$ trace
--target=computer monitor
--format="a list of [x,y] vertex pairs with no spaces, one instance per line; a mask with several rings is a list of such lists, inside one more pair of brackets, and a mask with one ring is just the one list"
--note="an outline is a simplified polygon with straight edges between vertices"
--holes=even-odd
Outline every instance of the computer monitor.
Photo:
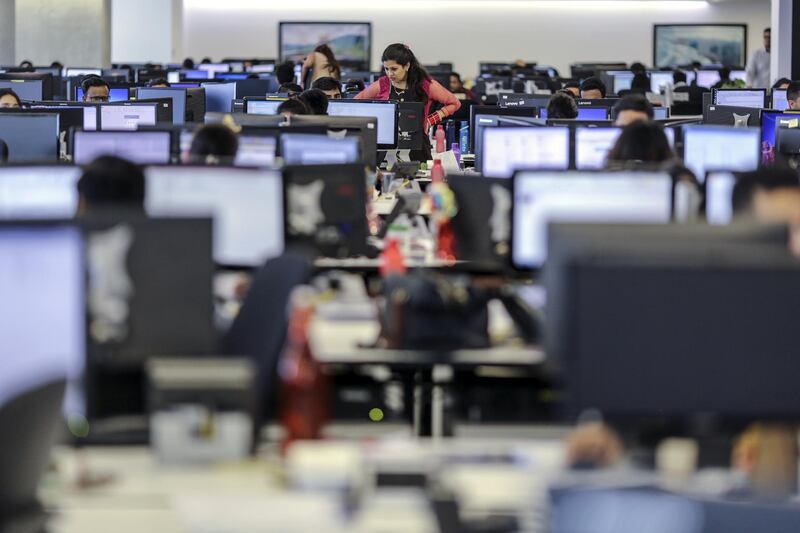
[[497,106],[487,105],[475,105],[470,107],[470,148],[472,153],[475,154],[479,153],[478,146],[482,141],[482,136],[478,134],[478,130],[483,126],[494,125],[494,119],[488,119],[487,115],[494,117],[507,116],[537,118],[539,109],[534,107],[514,107],[502,108]]
[[795,290],[800,290],[800,268],[786,246],[787,235],[784,228],[745,228],[752,232],[763,232],[764,238],[742,235],[741,228],[666,226],[592,227],[551,225],[546,284],[547,295],[546,353],[560,368],[566,414],[571,418],[588,409],[599,411],[606,420],[642,429],[655,421],[710,422],[718,432],[729,422],[737,425],[755,421],[800,420],[800,398],[797,393],[795,376],[800,372],[800,359],[789,355],[795,353],[794,325],[800,306]]
[[69,384],[64,403],[65,415],[84,414],[85,408],[78,384],[83,373],[86,357],[85,288],[84,246],[80,231],[66,225],[28,225],[23,222],[0,223],[0,291],[6,303],[0,307],[0,343],[2,347],[2,371],[0,375],[0,405],[25,392],[58,380],[67,380]]
[[284,168],[286,204],[286,231],[287,241],[290,245],[311,248],[316,254],[326,257],[343,257],[362,256],[367,253],[367,239],[369,232],[367,224],[365,174],[364,165],[357,164],[335,165],[314,165],[288,166]]
[[704,113],[703,124],[710,125],[714,125],[740,127],[758,127],[761,122],[761,110],[749,107],[740,107],[716,105],[710,105],[704,109]]
[[767,107],[766,102],[767,100],[766,89],[712,89],[712,104],[719,105],[754,108],[761,109]]
[[202,86],[205,90],[206,104],[206,112],[217,112],[230,113],[232,109],[232,102],[237,98],[236,89],[236,82],[229,83],[203,83]]
[[[582,106],[578,108],[578,114],[575,120],[582,121],[599,121],[608,120],[610,112],[610,108],[606,107],[594,107]],[[541,118],[547,118],[545,117],[540,117]]]
[[378,122],[378,133],[377,138],[378,148],[394,148],[397,144],[397,104],[394,102],[369,102],[349,100],[339,100],[333,99],[329,101],[328,112],[329,116],[344,116],[375,117]]
[[239,146],[235,160],[235,165],[240,166],[271,166],[275,164],[277,148],[277,137],[268,135],[249,135],[243,133],[239,135]]
[[793,128],[800,127],[800,111],[785,111],[763,110],[761,114],[761,140],[762,160],[764,164],[770,164],[775,161],[776,153],[776,136],[777,130],[780,125]]
[[575,130],[575,168],[579,170],[589,170],[600,169],[605,166],[608,153],[613,147],[621,133],[622,129],[614,127],[594,127],[590,128],[578,126]]
[[0,80],[0,89],[11,89],[19,96],[21,100],[28,101],[40,101],[44,99],[43,92],[43,84],[42,80]]
[[67,132],[73,128],[84,128],[86,124],[84,113],[84,109],[80,106],[67,106],[30,104],[31,105],[21,109],[0,109],[0,112],[19,112],[26,113],[30,111],[42,113],[55,113],[59,115],[59,128],[62,133]]
[[512,261],[515,267],[522,269],[537,269],[543,266],[547,257],[547,225],[556,222],[615,223],[669,223],[672,217],[673,195],[673,180],[667,172],[547,172],[522,171],[516,174],[513,181],[512,234]]
[[731,223],[734,215],[732,201],[733,192],[737,179],[733,173],[729,172],[710,172],[707,176],[705,184],[705,210],[706,220],[709,224],[716,225],[726,225]]
[[782,111],[787,110],[789,106],[787,98],[787,89],[772,89],[772,102],[771,109]]
[[[109,102],[121,102],[130,100],[130,88],[126,86],[124,87],[110,87],[109,94]],[[75,87],[75,101],[84,101],[84,92],[82,87],[79,85]]]
[[634,73],[630,71],[608,71],[607,74],[613,79],[613,93],[618,94],[622,91],[630,90],[634,76]]
[[333,138],[327,135],[304,134],[294,133],[280,135],[280,152],[285,164],[290,165],[343,164],[356,162],[360,160],[358,138]]
[[175,217],[198,216],[212,216],[214,220],[214,259],[218,264],[230,266],[259,267],[267,260],[281,254],[284,249],[284,198],[282,177],[279,171],[272,170],[225,167],[151,166],[146,169],[146,210],[152,216]]
[[428,142],[428,137],[425,128],[425,105],[421,102],[398,102],[398,141],[397,148],[400,150],[422,150],[425,142]]
[[59,157],[59,145],[60,119],[58,114],[50,113],[0,113],[0,139],[7,143],[9,154],[8,162],[56,162]]
[[796,157],[800,152],[800,128],[796,128],[778,127],[776,133],[775,150],[776,154],[786,155]]
[[663,88],[667,86],[671,86],[673,83],[673,72],[661,71],[651,71],[649,74],[651,82],[651,92],[658,94],[660,94]]
[[568,128],[512,127],[488,127],[483,130],[482,150],[480,157],[482,175],[489,177],[511,178],[516,170],[537,168],[566,170],[570,163],[570,132]]
[[100,104],[99,108],[98,123],[98,128],[102,130],[114,131],[125,130],[135,130],[140,126],[154,126],[157,122],[157,104],[144,103],[128,104],[123,105],[121,104]]
[[702,184],[708,171],[726,170],[731,171],[749,171],[757,169],[761,160],[760,131],[756,128],[738,128],[719,126],[693,125],[683,127],[684,164],[689,169]]
[[[291,119],[294,126],[325,128],[329,132],[333,132],[335,136],[343,134],[348,138],[356,139],[359,146],[361,161],[366,166],[375,169],[377,161],[377,119],[373,117],[316,116],[296,116]],[[274,120],[278,117],[258,116],[248,116],[258,119],[270,119]]]
[[230,70],[230,65],[226,63],[202,63],[197,65],[197,69],[209,72],[216,73],[228,73]]
[[523,93],[501,93],[498,98],[498,106],[502,108],[513,108],[526,107],[530,108],[547,107],[552,95],[534,95]]
[[172,123],[178,125],[183,124],[186,116],[187,93],[186,89],[170,87],[171,88],[137,88],[137,99],[141,100],[152,99],[158,99],[169,98],[172,102]]
[[261,64],[251,65],[248,69],[249,72],[256,73],[265,73],[270,74],[275,71],[275,63],[269,63],[267,64]]
[[654,120],[666,120],[670,118],[670,108],[662,106],[654,106],[653,108],[654,116]]
[[72,218],[76,212],[78,201],[77,184],[82,172],[79,167],[64,165],[46,165],[24,166],[10,165],[0,167],[0,219],[8,220],[19,219],[55,219],[66,220]]
[[278,115],[278,108],[287,99],[257,99],[245,98],[245,114],[268,115]]
[[710,89],[710,88],[721,80],[718,70],[696,70],[696,76],[695,81],[698,86]]
[[209,80],[214,78],[214,74],[212,71],[208,71],[196,69],[192,69],[190,70],[181,70],[180,73],[182,79],[191,80]]
[[72,139],[72,147],[73,161],[79,165],[89,164],[97,158],[103,155],[111,155],[123,158],[139,164],[168,164],[171,160],[171,150],[172,144],[171,131],[74,131]]
[[102,76],[102,68],[83,67],[69,68],[69,67],[65,69],[65,77],[74,77],[97,76]]

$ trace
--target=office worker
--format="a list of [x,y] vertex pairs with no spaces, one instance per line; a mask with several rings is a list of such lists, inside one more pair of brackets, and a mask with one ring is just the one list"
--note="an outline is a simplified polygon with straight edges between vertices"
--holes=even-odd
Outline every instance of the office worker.
[[100,212],[107,212],[119,209],[144,212],[145,190],[145,179],[143,171],[139,166],[127,160],[112,156],[103,156],[98,158],[86,167],[77,185],[78,195],[78,215]]
[[[449,79],[449,90],[461,100],[466,100],[474,102],[477,102],[475,95],[471,90],[465,87],[459,73],[451,72]],[[463,95],[463,98],[460,96]]]
[[20,108],[22,105],[21,99],[19,97],[13,90],[9,89],[0,89],[0,108]]
[[147,83],[147,87],[152,88],[168,88],[172,86],[166,79],[162,78],[158,78],[151,80]]
[[590,77],[581,82],[579,90],[581,99],[601,99],[606,97],[607,91],[606,85],[600,78],[594,77]]
[[309,109],[312,115],[328,115],[328,98],[322,90],[316,89],[310,89],[305,91],[299,96],[299,100],[305,104]]
[[19,68],[26,69],[33,69],[34,67],[33,63],[29,60],[24,60],[20,62],[19,67]]
[[298,99],[294,99],[292,98],[281,103],[277,110],[277,113],[285,117],[290,118],[296,115],[310,115],[311,111],[305,103]]
[[303,91],[301,86],[293,82],[281,84],[277,93],[286,94],[291,98],[295,98],[300,95]]
[[[457,98],[449,91],[436,81],[431,79],[408,46],[399,43],[387,46],[382,55],[382,61],[385,75],[357,95],[356,99],[405,101],[410,102],[420,102],[425,103],[426,129],[439,123],[447,117],[452,115],[462,106]],[[434,113],[430,113],[433,102],[440,103],[443,107]]]
[[786,88],[786,97],[788,104],[790,110],[800,110],[800,81],[791,81]]
[[547,109],[547,119],[575,119],[578,115],[578,107],[575,99],[571,94],[564,90],[562,90],[555,93],[548,102]]
[[302,66],[301,75],[302,82],[305,83],[307,73],[311,71],[311,83],[322,77],[331,77],[338,80],[341,78],[341,67],[332,50],[327,44],[321,44],[315,48],[313,52],[306,58]]
[[239,143],[237,134],[231,128],[224,124],[207,124],[198,129],[193,137],[188,154],[184,155],[184,161],[188,163],[207,165],[233,165],[238,151]]
[[104,103],[109,102],[110,94],[110,88],[108,82],[97,76],[88,76],[82,80],[81,84],[83,91],[83,99],[85,102],[98,103]]
[[341,99],[342,97],[341,84],[338,79],[326,76],[316,79],[312,84],[312,89],[317,89],[322,91],[326,95],[328,99]]
[[747,67],[746,71],[747,85],[750,87],[763,88],[769,87],[771,76],[770,72],[771,34],[771,28],[766,28],[763,33],[763,37],[764,47],[755,51]]
[[647,99],[642,94],[631,94],[624,97],[614,105],[615,125],[623,127],[637,121],[648,121],[653,119],[654,115],[653,107]]
[[574,81],[564,83],[562,90],[566,91],[572,95],[576,99],[580,97],[580,82]]
[[275,74],[279,85],[290,83],[296,83],[296,79],[295,75],[294,64],[289,61],[285,61],[277,66],[275,69]]
[[674,153],[671,147],[662,127],[656,123],[639,120],[624,127],[615,144],[609,152],[607,158],[607,167],[623,166],[628,163],[645,163],[656,164],[672,162],[675,158]]
[[792,80],[789,79],[784,77],[779,79],[772,85],[772,89],[787,89]]

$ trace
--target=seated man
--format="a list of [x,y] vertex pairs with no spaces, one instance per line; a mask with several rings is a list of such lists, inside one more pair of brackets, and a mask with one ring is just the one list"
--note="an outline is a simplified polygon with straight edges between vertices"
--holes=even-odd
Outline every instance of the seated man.
[[793,110],[800,110],[800,82],[796,81],[791,81],[786,89],[786,97],[788,104],[788,109]]
[[300,95],[299,100],[306,104],[312,115],[328,115],[328,98],[322,90],[316,89],[310,89],[305,91]]
[[580,97],[583,99],[601,99],[606,97],[607,91],[606,85],[600,78],[594,77],[590,77],[583,81],[580,86]]
[[328,99],[341,99],[342,97],[341,85],[339,81],[332,77],[321,77],[314,81],[312,85],[312,89],[317,89],[321,91],[326,95]]
[[93,103],[105,103],[109,102],[110,94],[110,88],[108,82],[97,76],[88,76],[82,80],[81,86],[83,91],[83,101]]
[[129,161],[113,156],[102,156],[87,166],[77,184],[78,194],[78,214],[83,215],[101,212],[110,212],[122,209],[132,212],[144,212],[145,192],[145,178],[141,167]]
[[578,108],[575,99],[568,93],[562,90],[557,92],[553,95],[548,103],[547,110],[547,119],[575,119],[578,115]]
[[614,106],[615,124],[617,126],[623,127],[637,121],[648,121],[653,119],[654,115],[653,107],[647,99],[642,94],[631,94],[624,97]]
[[193,138],[189,152],[184,158],[186,162],[203,165],[232,165],[238,152],[239,142],[237,134],[228,126],[224,124],[207,124],[198,129]]

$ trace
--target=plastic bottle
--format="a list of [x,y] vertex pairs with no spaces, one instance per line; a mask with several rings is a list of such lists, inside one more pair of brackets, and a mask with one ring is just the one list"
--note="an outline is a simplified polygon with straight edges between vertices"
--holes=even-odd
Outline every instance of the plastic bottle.
[[432,183],[440,183],[444,182],[444,175],[445,175],[441,160],[436,159],[434,162],[433,167],[431,171],[431,177]]
[[445,148],[446,144],[445,140],[446,138],[444,128],[441,124],[437,126],[435,137],[436,141],[436,153],[439,154],[445,152]]
[[456,158],[457,163],[461,166],[461,152],[459,143],[453,143],[451,149],[453,152]]
[[293,291],[291,298],[291,309],[288,327],[286,347],[282,356],[279,369],[281,422],[284,429],[284,437],[280,447],[284,452],[295,440],[322,439],[322,430],[328,418],[328,382],[320,364],[314,358],[311,352],[308,334],[308,330],[314,311],[314,290],[308,287],[299,287]]
[[399,242],[395,239],[388,239],[385,244],[384,249],[381,254],[380,269],[381,276],[385,278],[391,275],[404,275],[407,271],[404,258],[400,248]]
[[468,123],[461,126],[460,132],[460,150],[463,155],[469,153],[469,146],[470,132]]

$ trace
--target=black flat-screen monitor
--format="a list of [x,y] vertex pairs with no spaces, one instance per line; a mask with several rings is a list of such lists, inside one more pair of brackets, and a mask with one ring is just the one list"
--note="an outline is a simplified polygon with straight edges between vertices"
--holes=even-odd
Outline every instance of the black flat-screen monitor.
[[178,125],[183,124],[186,116],[187,102],[187,93],[186,89],[169,87],[171,88],[136,88],[137,100],[159,99],[170,98],[172,105],[172,123]]
[[40,101],[44,99],[42,81],[40,80],[0,80],[0,89],[9,89],[14,91],[22,101]]
[[60,116],[55,113],[25,113],[0,113],[0,137],[8,146],[9,162],[56,162],[59,158]]
[[286,216],[286,236],[288,244],[312,249],[315,254],[325,257],[352,257],[363,256],[367,251],[367,238],[369,234],[367,223],[365,175],[364,167],[359,164],[331,164],[327,165],[310,165],[288,166],[284,168]]
[[288,99],[286,98],[247,97],[244,100],[245,104],[244,111],[247,114],[262,115],[277,115],[279,106]]
[[158,121],[158,104],[141,102],[121,102],[117,103],[99,104],[98,129],[111,131],[128,130],[135,130],[140,126],[155,126]]
[[308,165],[357,163],[360,159],[358,139],[350,137],[340,138],[333,138],[328,135],[294,133],[280,135],[280,150],[284,163],[288,165]]
[[762,151],[760,132],[758,128],[740,128],[717,126],[695,126],[683,127],[683,135],[684,163],[694,174],[697,179],[702,182],[707,172],[718,170],[741,171],[749,171],[757,169],[760,163]]
[[139,164],[170,164],[172,151],[172,140],[170,131],[74,131],[71,140],[72,156],[75,163],[81,165],[89,164],[98,157],[105,155],[111,155],[123,158]]
[[206,112],[215,112],[230,113],[232,109],[232,103],[237,97],[235,81],[228,83],[203,83],[201,87],[205,89],[205,102]]
[[[503,108],[496,106],[472,106],[470,110],[471,114],[470,119],[470,148],[472,153],[476,154],[480,151],[479,146],[482,141],[482,135],[478,134],[483,127],[499,125],[498,121],[498,117],[524,117],[523,121],[528,122],[524,118],[534,119],[538,117],[538,109],[526,107],[508,108]],[[531,125],[544,125],[531,120]]]
[[214,219],[214,259],[218,264],[236,267],[258,267],[267,260],[282,254],[284,247],[284,229],[283,186],[280,172],[275,170],[213,166],[209,167],[177,166],[151,166],[146,169],[146,208],[149,215],[165,217],[210,216]]
[[488,127],[483,129],[482,147],[479,157],[481,162],[480,166],[482,174],[488,177],[511,178],[515,171],[522,169],[540,169],[567,170],[570,165],[570,130],[566,128],[524,127]]
[[761,122],[761,109],[757,109],[749,107],[740,107],[724,105],[711,105],[704,109],[704,118],[703,123],[707,125],[715,125],[741,127],[758,127]]
[[337,59],[347,68],[366,71],[370,70],[371,45],[372,31],[370,22],[280,22],[278,36],[278,47],[280,61],[291,61],[295,63],[302,63],[308,55],[312,53],[316,47],[322,44],[327,44],[332,50]]
[[[120,86],[111,85],[109,92],[109,102],[121,102],[130,100],[130,86],[127,84]],[[84,94],[83,89],[80,85],[76,85],[74,89],[75,91],[75,101],[84,101]]]
[[749,89],[712,89],[712,104],[719,105],[762,109],[767,107],[767,89],[762,89],[751,88]]
[[[43,113],[46,110],[52,110],[56,111],[61,108],[74,109],[78,108],[82,110],[83,114],[83,123],[81,127],[85,130],[92,131],[97,129],[98,121],[98,108],[97,104],[93,104],[81,102],[59,101],[44,101],[31,104],[29,109],[41,109]],[[62,123],[61,129],[64,130],[65,128]]]

